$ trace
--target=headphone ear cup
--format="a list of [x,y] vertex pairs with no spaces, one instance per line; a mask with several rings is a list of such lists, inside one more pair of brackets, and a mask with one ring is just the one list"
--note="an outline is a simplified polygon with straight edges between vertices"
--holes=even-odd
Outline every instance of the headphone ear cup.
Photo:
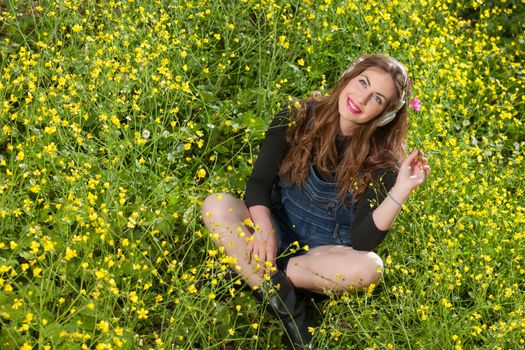
[[383,126],[391,122],[395,117],[397,112],[396,111],[392,111],[392,112],[385,113],[382,117],[379,118],[376,124],[379,127]]
[[380,127],[385,125],[389,123],[395,118],[398,111],[404,106],[405,102],[406,101],[402,100],[394,111],[388,112],[381,116],[376,123],[377,126]]

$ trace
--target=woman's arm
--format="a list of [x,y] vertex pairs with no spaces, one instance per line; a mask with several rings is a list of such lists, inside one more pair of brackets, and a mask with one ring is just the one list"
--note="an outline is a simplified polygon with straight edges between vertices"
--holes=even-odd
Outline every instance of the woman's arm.
[[274,118],[267,131],[257,159],[246,187],[245,198],[245,202],[250,214],[255,229],[251,238],[247,246],[247,252],[250,260],[258,260],[261,274],[265,272],[265,262],[269,260],[275,267],[275,260],[277,245],[275,231],[272,221],[270,209],[271,203],[271,196],[273,185],[279,170],[280,165],[288,147],[285,137],[289,121],[289,111],[285,109]]
[[428,164],[428,160],[424,157],[422,151],[420,157],[418,152],[415,148],[408,157],[402,164],[399,171],[396,182],[386,197],[378,207],[374,211],[373,216],[374,222],[378,229],[383,230],[389,230],[393,223],[403,204],[414,189],[422,183],[430,173],[430,168]]
[[368,187],[357,203],[357,207],[355,211],[353,224],[351,229],[352,235],[352,247],[357,250],[371,251],[383,241],[389,231],[379,229],[376,225],[373,216],[374,211],[385,199],[389,190],[395,183],[397,174],[393,171],[389,171],[376,177],[374,180],[375,187]]
[[423,182],[425,178],[430,172],[427,159],[421,154],[421,160],[417,159],[417,152],[416,150],[403,162],[397,175],[393,172],[388,172],[376,181],[379,187],[374,189],[368,188],[358,203],[353,227],[352,228],[352,245],[355,250],[365,250],[369,251],[374,249],[383,241],[392,225],[404,202],[408,197],[413,189]]
[[261,146],[260,151],[251,174],[247,182],[245,194],[245,200],[247,207],[258,205],[263,205],[269,208],[271,205],[271,194],[274,182],[279,170],[280,165],[285,154],[288,148],[285,135],[288,128],[289,119],[288,115],[289,111],[285,109],[278,114],[272,121],[265,135],[265,139]]

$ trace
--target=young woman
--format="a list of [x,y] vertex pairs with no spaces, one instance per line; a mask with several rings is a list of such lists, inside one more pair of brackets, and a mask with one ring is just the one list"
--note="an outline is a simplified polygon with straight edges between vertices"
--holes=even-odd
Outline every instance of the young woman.
[[268,130],[247,186],[244,202],[227,194],[213,194],[204,201],[202,208],[203,219],[215,243],[224,248],[227,255],[235,258],[234,270],[254,289],[272,289],[264,286],[279,286],[265,298],[272,312],[280,318],[295,348],[301,348],[310,340],[304,324],[304,305],[297,299],[294,287],[320,293],[335,292],[368,286],[379,281],[382,274],[382,259],[371,250],[383,241],[405,201],[413,190],[424,181],[431,171],[427,160],[419,150],[413,150],[406,158],[405,143],[407,124],[407,100],[410,90],[408,75],[403,65],[389,57],[377,55],[364,55],[357,59],[351,67],[344,72],[330,94],[325,96],[316,93],[286,109],[275,118]]

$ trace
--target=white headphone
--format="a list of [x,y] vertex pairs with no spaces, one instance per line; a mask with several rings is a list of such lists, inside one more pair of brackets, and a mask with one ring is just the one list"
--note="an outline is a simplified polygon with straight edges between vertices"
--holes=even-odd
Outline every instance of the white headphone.
[[395,118],[398,111],[404,106],[405,102],[403,98],[405,96],[403,96],[400,103],[398,105],[395,110],[383,113],[383,115],[378,118],[377,119],[376,126],[381,127],[389,123]]
[[[382,113],[384,114],[377,118],[376,124],[379,128],[389,123],[395,119],[397,113],[405,104],[405,91],[408,81],[408,74],[406,73],[406,69],[403,64],[391,57],[386,57],[398,66],[404,74],[405,78],[404,85],[402,93],[400,102],[399,103],[394,110]],[[364,57],[359,57],[352,65],[351,67],[343,72],[343,75],[352,70],[356,64],[364,60]]]

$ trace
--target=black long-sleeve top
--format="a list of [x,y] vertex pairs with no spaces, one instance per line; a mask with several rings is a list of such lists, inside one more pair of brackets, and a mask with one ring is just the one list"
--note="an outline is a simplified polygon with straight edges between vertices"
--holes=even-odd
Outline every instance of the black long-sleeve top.
[[[271,208],[271,195],[273,186],[277,183],[280,165],[289,148],[289,144],[286,140],[286,134],[290,120],[287,111],[283,111],[274,118],[268,130],[252,172],[246,185],[245,202],[248,208],[257,204]],[[374,186],[367,188],[356,204],[355,216],[351,230],[352,238],[352,247],[357,250],[363,250],[370,251],[376,248],[384,239],[389,231],[378,229],[372,217],[373,210],[382,202],[387,195],[388,190],[394,185],[397,175],[394,171],[386,171],[381,173],[375,173],[373,177]]]

